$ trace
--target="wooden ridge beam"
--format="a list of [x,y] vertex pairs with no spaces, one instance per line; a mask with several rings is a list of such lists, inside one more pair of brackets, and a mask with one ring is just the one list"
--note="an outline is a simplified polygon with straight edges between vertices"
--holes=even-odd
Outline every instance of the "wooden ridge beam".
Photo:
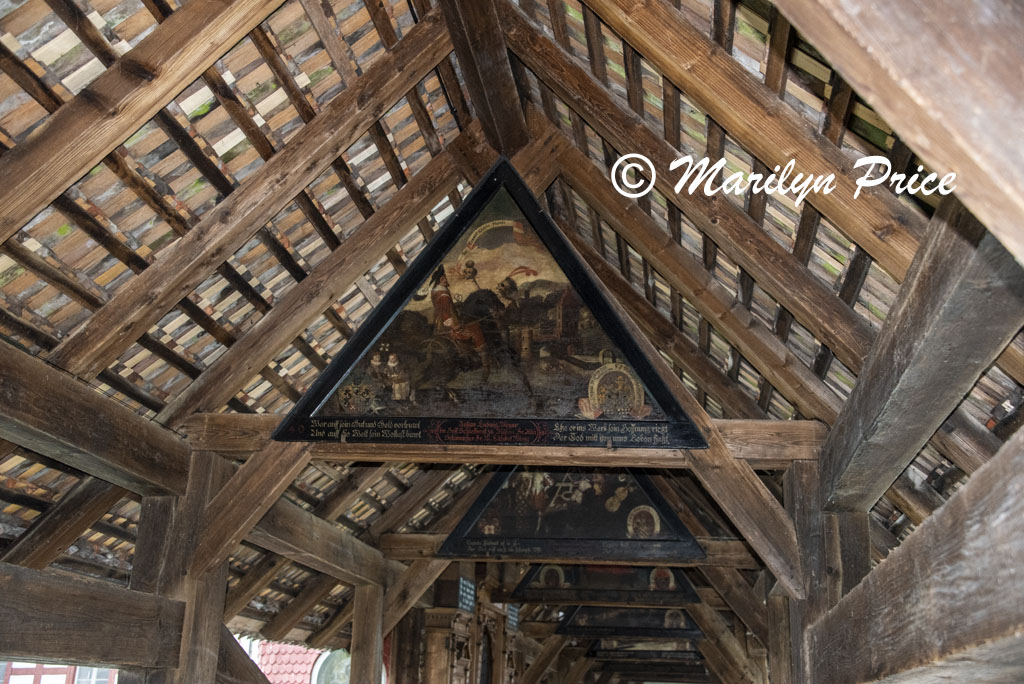
[[[811,680],[836,684],[851,684],[864,681],[906,682],[929,681],[1019,681],[1024,674],[1024,577],[1024,549],[1020,521],[1024,519],[1024,433],[1018,432],[990,461],[833,608],[807,630]],[[851,634],[885,635],[885,640],[849,638]]]
[[499,22],[494,0],[438,0],[477,117],[490,144],[503,155],[511,157],[529,142],[529,138]]
[[206,69],[279,6],[282,0],[237,0],[230,3],[197,3],[176,12],[115,62],[72,100],[59,108],[30,139],[16,146],[0,159],[0,177],[11,180],[0,187],[0,206],[5,207],[0,222],[0,244],[5,241],[126,139]]
[[[302,128],[283,150],[273,156],[241,186],[211,211],[190,231],[161,253],[161,258],[122,288],[112,299],[53,351],[49,360],[77,375],[87,375],[102,369],[207,277],[337,158],[452,49],[440,17],[435,11],[422,18],[391,51],[377,59],[360,78],[330,103],[319,116]],[[181,14],[179,10],[160,26],[165,26]]]
[[952,197],[945,200],[929,225],[929,236],[898,295],[856,385],[826,441],[822,463],[825,506],[832,510],[869,510],[970,391],[980,375],[1005,348],[1024,322],[1024,270],[991,234]]
[[190,447],[179,436],[102,395],[87,385],[31,355],[6,345],[0,356],[0,437],[139,494],[184,493],[187,476]]
[[107,582],[36,570],[0,563],[0,639],[0,659],[120,667],[166,668],[177,666],[185,607],[183,603],[115,586]]
[[854,200],[855,180],[859,174],[853,170],[853,160],[817,132],[811,123],[783,103],[768,87],[756,81],[743,66],[662,0],[588,0],[588,4],[618,33],[750,152],[767,166],[783,166],[795,158],[798,171],[822,176],[835,173],[836,187],[831,194],[812,194],[807,200],[861,246],[894,278],[902,280],[917,248],[917,236],[925,234],[922,216],[903,204],[885,188],[870,188]]
[[[1019,79],[1014,66],[1024,60],[1024,52],[1019,37],[1024,28],[1024,18],[1013,0],[992,3],[979,0],[919,0],[881,5],[863,0],[843,1],[779,0],[778,7],[861,95],[937,173],[957,172],[957,195],[989,228],[1018,261],[1024,262],[1024,244],[1018,227],[1024,214],[1024,185],[1017,171],[1024,149],[1018,136],[1006,136],[1005,131],[1019,130],[1024,123],[1014,92]],[[994,63],[987,57],[994,53],[1004,56]]]
[[[636,449],[501,447],[477,447],[458,445],[387,445],[340,443],[312,443],[310,447],[313,460],[338,461],[380,461],[464,464],[469,463],[500,464],[511,462],[536,465],[593,465],[678,468],[692,466],[692,453],[676,450]],[[827,427],[816,421],[731,420],[713,420],[735,458],[748,462],[755,468],[783,468],[794,460],[816,460],[819,446],[826,439]],[[221,414],[205,413],[192,415],[180,427],[194,448],[237,454],[255,451],[269,436],[281,418],[272,414]]]
[[[677,567],[697,567],[705,565],[752,569],[760,567],[745,543],[739,540],[697,536],[697,540],[705,552],[707,558],[697,561],[666,561],[658,560],[656,564]],[[449,533],[392,533],[381,535],[379,548],[386,558],[405,561],[426,560],[438,558],[437,552]],[[455,561],[560,563],[577,563],[581,561],[553,555],[539,555],[531,558],[502,559],[469,556],[445,559]],[[593,558],[585,561],[592,564],[631,565],[651,565],[651,560],[638,560],[634,562]]]

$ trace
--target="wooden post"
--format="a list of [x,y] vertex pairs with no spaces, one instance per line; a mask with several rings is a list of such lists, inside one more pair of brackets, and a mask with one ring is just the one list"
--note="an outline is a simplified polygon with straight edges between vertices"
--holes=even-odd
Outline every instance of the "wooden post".
[[382,673],[382,652],[383,588],[377,585],[358,585],[354,591],[354,609],[351,648],[351,681],[356,682],[365,682],[369,684],[380,682]]

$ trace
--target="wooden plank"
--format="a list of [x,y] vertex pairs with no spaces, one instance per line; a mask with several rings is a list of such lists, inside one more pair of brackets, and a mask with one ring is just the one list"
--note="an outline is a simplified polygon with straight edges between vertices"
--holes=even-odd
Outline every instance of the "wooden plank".
[[[1016,171],[1024,150],[1019,137],[1008,138],[1002,131],[1019,130],[1024,123],[1018,103],[1012,95],[1019,80],[1013,65],[1024,59],[1024,50],[1018,37],[1024,29],[1024,18],[1013,0],[986,1],[918,0],[881,6],[864,0],[844,1],[781,0],[776,4],[813,44],[934,171],[944,174],[955,170],[957,195],[989,228],[1019,261],[1024,260],[1024,245],[1018,228],[1024,212],[1024,185]],[[988,56],[994,53],[1005,56],[993,64]]]
[[37,569],[43,569],[55,560],[81,536],[82,530],[79,521],[84,518],[97,520],[110,510],[125,494],[124,490],[89,475],[81,480],[53,506],[35,520],[31,526],[0,554],[0,561]]
[[701,571],[715,590],[745,625],[763,644],[767,644],[769,640],[769,629],[768,620],[763,602],[758,600],[753,591],[741,574],[736,571],[716,566],[704,566]]
[[384,597],[383,631],[386,635],[391,632],[399,622],[448,567],[451,562],[447,559],[414,560],[395,583],[389,586]]
[[[334,251],[315,267],[305,279],[290,289],[274,307],[211,364],[203,373],[160,412],[158,420],[170,424],[178,423],[194,411],[214,411],[224,406],[243,384],[258,373],[297,335],[319,316],[379,260],[382,254],[392,247],[457,184],[457,175],[450,155],[442,153],[432,160],[350,236],[344,248]],[[458,137],[479,135],[479,127],[472,127]]]
[[385,583],[389,569],[380,552],[349,534],[341,531],[336,525],[315,516],[286,499],[279,499],[270,509],[246,538],[258,546],[325,574],[330,575],[347,584]]
[[351,660],[350,680],[356,682],[377,682],[381,681],[383,663],[382,658],[382,648],[383,634],[382,630],[383,588],[378,585],[361,585],[355,587],[353,600],[354,606],[352,639],[350,648]]
[[215,680],[216,684],[270,684],[269,681],[256,664],[248,655],[226,627],[222,627],[219,644],[217,673]]
[[[697,567],[707,565],[738,568],[756,568],[761,567],[742,541],[704,537],[696,537],[707,557],[699,561],[657,561],[662,565],[681,567]],[[393,533],[381,535],[379,548],[385,557],[397,560],[411,561],[437,558],[437,552],[448,533]],[[537,557],[511,559],[509,562],[565,563],[573,564],[581,561],[557,556],[538,555]],[[447,558],[453,561],[503,562],[504,558],[480,557]],[[620,560],[612,561],[600,558],[592,558],[585,562],[596,564],[630,564]],[[651,561],[636,560],[635,565],[650,565]]]
[[714,644],[717,651],[713,660],[721,663],[733,676],[728,680],[742,684],[758,684],[760,679],[747,656],[744,648],[718,612],[702,604],[690,604],[684,607],[687,613],[709,641]]
[[823,176],[835,173],[837,186],[832,193],[811,195],[807,200],[851,237],[898,280],[902,280],[917,248],[915,236],[924,234],[924,220],[885,188],[871,188],[854,199],[859,171],[853,170],[853,160],[821,136],[808,121],[791,108],[782,106],[778,96],[748,73],[744,67],[662,0],[592,0],[588,4],[617,32],[741,144],[768,167],[784,166],[793,158],[799,163],[798,171]]
[[511,158],[529,139],[498,18],[494,0],[438,0],[472,104],[488,141],[501,154]]
[[822,463],[827,508],[868,511],[896,479],[1019,330],[1024,320],[1024,272],[1014,259],[954,198],[944,201],[929,226],[929,235],[898,295],[856,385],[826,441]]
[[225,562],[230,554],[278,499],[287,487],[306,466],[310,456],[305,444],[271,442],[244,463],[210,502],[207,507],[189,571],[193,575],[200,576]]
[[[513,447],[469,447],[461,445],[425,445],[339,444],[317,443],[310,446],[313,459],[329,461],[364,461],[503,464],[510,462],[537,465],[594,465],[644,467],[688,467],[691,459],[685,452],[651,449],[559,448]],[[825,439],[826,429],[817,421],[713,420],[734,457],[747,461],[755,468],[771,468],[797,460],[816,460],[819,446]],[[273,414],[221,414],[205,413],[193,415],[184,422],[180,429],[195,447],[233,454],[242,454],[257,450],[281,420]]]
[[5,209],[0,219],[0,244],[5,241],[125,140],[198,76],[281,4],[281,0],[239,0],[227,4],[199,3],[176,12],[113,64],[72,100],[59,108],[33,136],[6,153],[0,161],[0,176],[18,181],[5,183],[0,190],[0,203]]
[[[839,603],[807,631],[812,680],[840,684],[868,681],[904,682],[947,681],[996,682],[1019,681],[1024,674],[1024,578],[1024,548],[1020,527],[1024,516],[1024,434],[1018,433],[980,470]],[[849,634],[884,635],[884,639],[850,639]]]
[[101,370],[199,284],[312,181],[415,84],[419,82],[451,49],[440,16],[435,12],[424,17],[393,50],[377,59],[356,82],[346,89],[290,141],[286,148],[274,155],[239,188],[201,219],[192,231],[161,252],[161,258],[118,291],[113,298],[50,354],[53,362],[79,376]]
[[40,571],[0,562],[0,593],[4,598],[0,603],[0,658],[10,660],[124,667],[166,668],[177,665],[185,606],[180,602],[118,587],[106,582],[69,575]]
[[6,345],[0,356],[0,437],[139,494],[184,493],[190,447],[178,435],[136,414],[129,409],[104,397],[90,387],[33,356]]

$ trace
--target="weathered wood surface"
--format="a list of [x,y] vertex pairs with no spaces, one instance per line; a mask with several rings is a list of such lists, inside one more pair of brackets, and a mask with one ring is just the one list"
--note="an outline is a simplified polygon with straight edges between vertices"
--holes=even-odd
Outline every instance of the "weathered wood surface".
[[[645,467],[690,467],[691,456],[679,450],[635,449],[509,447],[502,446],[419,445],[314,443],[309,446],[314,460],[504,464],[510,462],[537,465],[595,465]],[[756,468],[782,467],[795,460],[816,460],[818,447],[825,439],[828,429],[818,421],[713,420],[734,458],[746,461]],[[282,418],[273,414],[194,414],[183,422],[181,430],[195,447],[236,454],[252,452],[261,447]]]
[[1024,29],[1024,14],[1016,1],[915,0],[881,5],[866,0],[844,1],[779,0],[779,8],[930,167],[939,173],[956,172],[957,195],[989,228],[1019,261],[1024,261],[1024,242],[1018,229],[1024,212],[1024,184],[1018,171],[1024,151],[1020,137],[1005,133],[1024,127],[1024,118],[1016,94],[1019,75],[1015,67],[1024,60],[1024,47],[1018,37]]
[[387,577],[388,565],[379,551],[341,530],[332,523],[312,515],[297,505],[284,499],[279,499],[248,535],[247,539],[261,547],[349,584],[385,584]]
[[924,220],[884,188],[872,188],[854,199],[855,179],[861,174],[853,169],[853,160],[819,134],[808,120],[782,103],[768,87],[754,80],[744,67],[662,0],[593,0],[588,4],[617,32],[741,144],[769,167],[796,160],[800,172],[821,175],[836,174],[836,189],[828,194],[820,193],[809,197],[807,201],[842,228],[896,279],[901,281],[917,248],[916,236],[924,233]]
[[1014,259],[954,198],[946,199],[929,225],[929,236],[898,295],[854,389],[826,441],[822,463],[827,508],[868,511],[895,480],[975,384],[978,377],[1005,348],[1024,322],[1024,272]]
[[308,464],[309,454],[305,445],[270,442],[242,465],[212,499],[206,508],[189,572],[194,575],[199,576],[227,561],[229,555],[275,503],[287,487]]
[[226,627],[222,627],[217,662],[216,684],[269,684],[269,682],[257,665],[248,655]]
[[288,565],[289,561],[281,556],[273,553],[269,553],[246,573],[227,594],[225,602],[224,621],[228,622],[248,605],[251,599],[257,595],[266,585]]
[[[679,567],[696,567],[704,565],[712,565],[737,568],[756,568],[760,566],[744,542],[737,540],[727,540],[705,537],[696,537],[707,557],[699,561],[683,561],[669,562],[658,560],[659,565]],[[379,547],[384,556],[391,559],[407,561],[433,559],[438,557],[437,552],[448,533],[393,533],[380,536]],[[513,562],[562,563],[580,563],[580,558],[573,559],[555,556],[539,556],[535,558],[516,558]],[[625,563],[621,560],[611,560],[600,558],[587,559],[586,563],[621,565]],[[453,560],[502,562],[502,559],[490,557],[447,558]],[[638,559],[632,565],[650,565],[651,561]]]
[[102,396],[97,391],[39,359],[5,344],[0,353],[0,437],[142,495],[166,492],[183,493],[187,476],[189,447],[178,435],[134,413],[125,407]]
[[350,648],[351,658],[350,680],[354,682],[362,682],[375,683],[381,681],[382,669],[382,651],[383,633],[382,628],[383,600],[383,588],[375,585],[362,585],[355,587],[353,601],[354,605],[352,639]]
[[376,59],[358,80],[334,99],[328,107],[234,192],[211,211],[187,234],[163,251],[160,259],[121,289],[109,302],[54,350],[49,360],[80,376],[104,368],[181,299],[187,295],[320,174],[450,51],[451,46],[439,15],[435,12],[424,17],[393,50]]
[[491,146],[505,156],[511,157],[530,140],[516,89],[495,6],[495,0],[438,0],[477,119],[481,122],[484,133]]
[[[812,681],[846,684],[867,681],[906,682],[962,681],[979,682],[1012,682],[1024,677],[1024,543],[1024,434],[1018,433],[974,476],[816,624],[807,633]],[[850,635],[871,635],[870,639],[854,638]]]
[[708,641],[714,644],[714,651],[708,659],[709,665],[717,664],[720,670],[729,672],[731,676],[727,680],[741,684],[758,684],[760,678],[749,659],[743,646],[718,612],[702,604],[692,604],[685,607],[687,613],[705,636]]
[[105,582],[0,563],[0,658],[7,660],[50,662],[117,667],[167,668],[177,665],[185,607],[183,603],[140,592],[120,588]]
[[270,620],[260,630],[260,634],[266,639],[273,641],[283,640],[291,629],[298,625],[301,620],[314,609],[316,605],[325,599],[338,584],[338,579],[322,574],[309,579],[302,589],[299,595],[290,601]]
[[564,635],[551,635],[544,640],[541,651],[523,674],[519,680],[519,684],[536,684],[541,681],[548,670],[555,662],[568,640]]
[[278,0],[240,0],[230,3],[195,3],[176,12],[49,118],[32,137],[7,152],[0,161],[0,176],[8,180],[0,189],[0,206],[5,207],[0,219],[0,242],[4,242],[55,198],[98,163],[235,44],[282,3]]

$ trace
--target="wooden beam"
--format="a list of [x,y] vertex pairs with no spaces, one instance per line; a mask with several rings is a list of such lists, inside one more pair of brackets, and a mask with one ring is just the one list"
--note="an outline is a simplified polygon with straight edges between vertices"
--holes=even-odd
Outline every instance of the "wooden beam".
[[945,200],[929,226],[929,235],[898,295],[856,385],[826,441],[822,466],[827,508],[869,511],[974,385],[979,376],[1005,348],[1024,322],[1024,271],[998,241],[953,198]]
[[123,490],[91,476],[85,476],[51,508],[34,520],[31,526],[0,554],[0,561],[41,570],[54,561],[79,538],[82,532],[79,522],[83,517],[97,520],[110,510],[126,494]]
[[[1024,519],[1024,434],[1018,432],[998,453],[858,585],[807,632],[812,680],[837,684],[851,684],[864,681],[922,682],[933,681],[1007,682],[1024,678],[1024,572],[1024,550],[1020,521]],[[850,634],[885,635],[885,640],[850,638]]]
[[215,684],[270,684],[266,677],[257,666],[226,627],[222,627],[219,644],[218,665]]
[[100,394],[89,386],[54,368],[40,359],[5,344],[0,353],[0,437],[140,494],[183,493],[187,475],[189,447],[180,437]]
[[[310,445],[313,460],[330,461],[368,461],[442,463],[462,464],[467,463],[500,464],[511,462],[536,465],[590,465],[681,468],[690,466],[692,459],[687,453],[675,450],[639,449],[488,447],[468,447],[460,445],[395,445],[315,443]],[[816,460],[819,446],[826,438],[827,428],[818,421],[734,420],[714,420],[715,425],[735,458],[748,462],[752,467],[767,469],[784,468],[794,460]],[[281,420],[273,414],[220,414],[206,413],[190,416],[180,428],[194,447],[235,454],[256,451]]]
[[257,564],[248,571],[228,593],[226,597],[224,615],[224,621],[228,622],[245,608],[254,597],[278,574],[290,564],[285,558],[273,553],[267,553]]
[[541,681],[548,669],[555,661],[567,642],[567,638],[563,635],[551,635],[544,640],[541,651],[523,674],[519,680],[519,684],[536,684]]
[[382,646],[383,636],[382,627],[383,593],[382,587],[373,585],[360,585],[355,588],[353,601],[354,606],[352,640],[350,648],[351,658],[350,679],[355,682],[377,683],[381,680],[383,663],[382,658]]
[[227,4],[199,3],[176,12],[119,59],[69,102],[60,107],[37,131],[36,135],[14,147],[0,159],[0,176],[9,180],[0,190],[0,206],[5,207],[0,222],[0,244],[5,241],[125,140],[206,69],[283,3],[279,0],[239,0]]
[[407,570],[403,572],[395,583],[388,587],[384,599],[383,634],[389,634],[405,615],[434,583],[452,562],[447,559],[431,559],[413,561]]
[[[658,564],[679,567],[696,567],[706,565],[749,569],[760,567],[745,544],[738,540],[696,537],[707,557],[699,561],[657,561]],[[437,552],[448,533],[393,533],[381,535],[379,546],[382,553],[388,558],[407,561],[432,559],[438,558]],[[555,555],[538,557],[511,559],[507,562],[566,563],[579,563],[579,559],[575,560]],[[599,558],[586,559],[586,563],[621,565],[625,564],[642,565],[650,565],[652,561],[639,559],[629,562]],[[452,561],[504,562],[504,560],[481,556],[475,557],[448,558]]]
[[229,555],[275,503],[287,487],[306,466],[309,460],[308,448],[302,444],[269,442],[261,451],[256,453],[240,467],[207,506],[189,571],[193,575],[200,576],[227,561]]
[[758,684],[760,679],[746,654],[745,648],[739,641],[719,613],[709,607],[702,604],[687,604],[685,610],[707,639],[714,644],[717,651],[716,656],[720,654],[722,663],[734,676],[728,680],[740,684]]
[[742,65],[662,0],[588,0],[588,4],[618,33],[750,152],[767,166],[784,166],[795,157],[800,172],[823,176],[835,173],[836,189],[828,194],[814,194],[807,200],[846,233],[896,279],[901,281],[918,246],[915,236],[924,234],[924,223],[920,215],[902,203],[885,188],[871,188],[854,200],[858,172],[853,170],[853,160],[819,134],[808,120],[781,102],[776,94],[753,78]]
[[[1012,94],[1019,79],[1013,65],[1024,59],[1024,52],[1019,37],[1024,28],[1024,20],[1013,0],[992,3],[979,0],[916,0],[879,6],[865,0],[843,1],[780,0],[777,5],[800,31],[935,172],[956,172],[957,195],[988,227],[1019,261],[1024,261],[1024,244],[1018,227],[1024,214],[1024,184],[1016,171],[1024,150],[1020,137],[1003,135],[1006,130],[1019,130],[1024,120]],[[993,53],[1005,56],[994,64],[989,58]]]
[[486,137],[495,150],[510,158],[528,142],[529,138],[499,22],[494,0],[438,0],[476,114],[482,125]]
[[0,563],[0,639],[0,658],[10,660],[124,667],[167,668],[177,665],[185,607],[183,603],[115,586],[107,582],[36,570]]
[[[160,259],[119,290],[115,296],[50,354],[50,361],[77,375],[99,372],[208,276],[322,172],[407,91],[426,76],[451,49],[440,15],[434,12],[423,17],[391,51],[379,57],[354,84],[349,86],[291,140],[285,148],[273,156],[240,187],[210,212],[187,234],[161,252]],[[176,12],[163,26],[181,13]]]
[[313,515],[286,499],[278,499],[246,538],[258,546],[325,574],[330,575],[347,584],[385,584],[391,570],[379,551],[347,533],[343,532],[334,524]]

